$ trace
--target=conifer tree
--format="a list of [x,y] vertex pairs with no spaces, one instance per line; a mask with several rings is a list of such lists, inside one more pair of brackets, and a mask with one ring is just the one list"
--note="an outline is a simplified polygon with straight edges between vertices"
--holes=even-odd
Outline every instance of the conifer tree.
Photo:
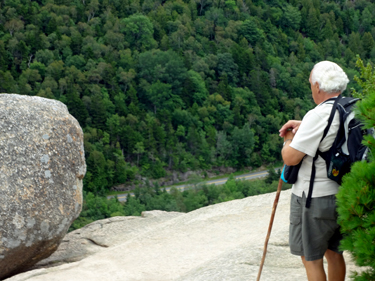
[[322,35],[324,39],[331,39],[333,37],[333,33],[332,26],[330,20],[327,20],[327,21],[322,31]]
[[0,70],[1,70],[5,72],[8,68],[8,56],[5,49],[5,45],[3,41],[0,40]]
[[[356,162],[352,167],[351,172],[345,176],[337,197],[339,220],[344,237],[341,244],[342,249],[350,251],[358,266],[368,266],[367,270],[361,273],[353,273],[354,281],[365,281],[375,280],[375,177],[375,160],[374,156],[375,150],[375,141],[374,136],[365,136],[364,144],[370,148],[369,161]],[[371,78],[362,84],[366,94],[362,101],[357,102],[357,107],[356,112],[357,116],[363,123],[365,128],[373,128],[375,123],[375,93],[371,84]],[[369,70],[373,80],[375,77],[375,72],[373,72],[369,64],[367,70]],[[362,61],[359,58],[356,65],[361,65]],[[362,73],[366,68],[362,68]]]
[[319,33],[319,20],[317,16],[316,10],[314,8],[310,8],[308,14],[308,16],[306,24],[307,33],[310,38],[314,40],[318,39]]
[[371,51],[375,45],[374,39],[373,38],[370,32],[366,32],[363,36],[362,38],[363,44],[363,48],[367,55],[368,58],[369,56]]

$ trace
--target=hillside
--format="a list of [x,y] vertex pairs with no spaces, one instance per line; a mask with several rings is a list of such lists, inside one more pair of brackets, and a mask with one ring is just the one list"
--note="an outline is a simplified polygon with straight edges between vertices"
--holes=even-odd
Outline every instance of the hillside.
[[[345,69],[351,81],[345,94],[350,94],[352,87],[359,88],[353,81],[357,53],[368,62],[375,59],[374,2],[368,1],[270,0],[165,0],[42,0],[38,1],[18,0],[0,0],[0,92],[42,96],[64,102],[83,128],[85,139],[84,145],[88,171],[84,179],[85,203],[85,222],[126,213],[120,204],[104,202],[104,195],[115,186],[135,186],[147,177],[152,181],[161,178],[168,182],[177,173],[197,171],[203,175],[219,173],[223,168],[246,169],[272,164],[279,160],[282,141],[278,136],[279,127],[288,119],[301,119],[307,111],[313,107],[308,78],[314,63],[325,59],[335,61]],[[168,210],[177,211],[172,205]]]
[[85,181],[85,190],[101,195],[114,185],[130,182],[141,176],[155,179],[166,176],[172,171],[216,169],[224,165],[236,168],[255,167],[280,159],[281,139],[276,135],[281,124],[289,119],[299,119],[313,106],[308,81],[309,73],[315,62],[326,59],[335,61],[344,67],[351,79],[357,73],[354,69],[356,53],[367,60],[375,57],[374,41],[375,33],[374,21],[371,13],[375,8],[371,1],[330,1],[308,0],[274,1],[170,0],[164,1],[50,0],[38,1],[16,0],[2,0],[0,4],[0,92],[36,95],[60,100],[67,104],[71,113],[78,119],[85,132],[85,147],[88,171]]

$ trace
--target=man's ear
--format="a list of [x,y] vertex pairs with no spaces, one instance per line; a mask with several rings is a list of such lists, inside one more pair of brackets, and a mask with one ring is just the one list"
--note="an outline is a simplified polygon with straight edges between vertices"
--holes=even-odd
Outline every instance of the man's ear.
[[317,92],[320,93],[320,86],[318,82],[316,82]]

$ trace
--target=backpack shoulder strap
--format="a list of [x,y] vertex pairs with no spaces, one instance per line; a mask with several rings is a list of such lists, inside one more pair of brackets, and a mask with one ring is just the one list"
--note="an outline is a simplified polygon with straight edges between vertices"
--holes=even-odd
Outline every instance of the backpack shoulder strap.
[[[323,134],[321,141],[325,138],[328,132],[333,120],[335,113],[336,113],[337,105],[340,101],[342,98],[341,94],[334,99],[335,100],[334,104],[333,104],[331,112],[329,117],[328,122]],[[328,99],[328,100],[324,102],[326,102],[333,99]]]
[[[320,153],[319,149],[318,149],[313,159],[312,168],[309,186],[309,190],[308,195],[306,201],[306,208],[309,208],[311,204],[312,194],[316,171],[315,166],[315,162],[317,159]],[[342,98],[341,93],[336,99],[332,98],[325,101],[326,102],[331,100],[335,100],[334,104],[333,104],[331,112],[328,121],[328,123],[323,133],[323,135],[320,141],[321,142],[326,136],[332,123],[334,116],[336,112],[337,105]]]

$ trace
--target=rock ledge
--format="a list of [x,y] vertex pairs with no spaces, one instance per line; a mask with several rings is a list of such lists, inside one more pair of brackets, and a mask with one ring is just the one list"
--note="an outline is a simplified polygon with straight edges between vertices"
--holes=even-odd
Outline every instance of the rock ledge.
[[[95,222],[81,229],[68,234],[57,252],[46,261],[42,261],[39,265],[55,262],[60,262],[58,266],[33,270],[6,280],[8,281],[41,280],[57,280],[128,281],[189,281],[226,280],[241,281],[256,280],[275,194],[271,193],[209,206],[186,214],[155,211],[145,213],[143,217],[118,217]],[[306,280],[305,271],[299,258],[290,254],[288,244],[288,224],[290,189],[281,194],[261,280],[296,281]],[[348,271],[356,269],[348,256]]]

